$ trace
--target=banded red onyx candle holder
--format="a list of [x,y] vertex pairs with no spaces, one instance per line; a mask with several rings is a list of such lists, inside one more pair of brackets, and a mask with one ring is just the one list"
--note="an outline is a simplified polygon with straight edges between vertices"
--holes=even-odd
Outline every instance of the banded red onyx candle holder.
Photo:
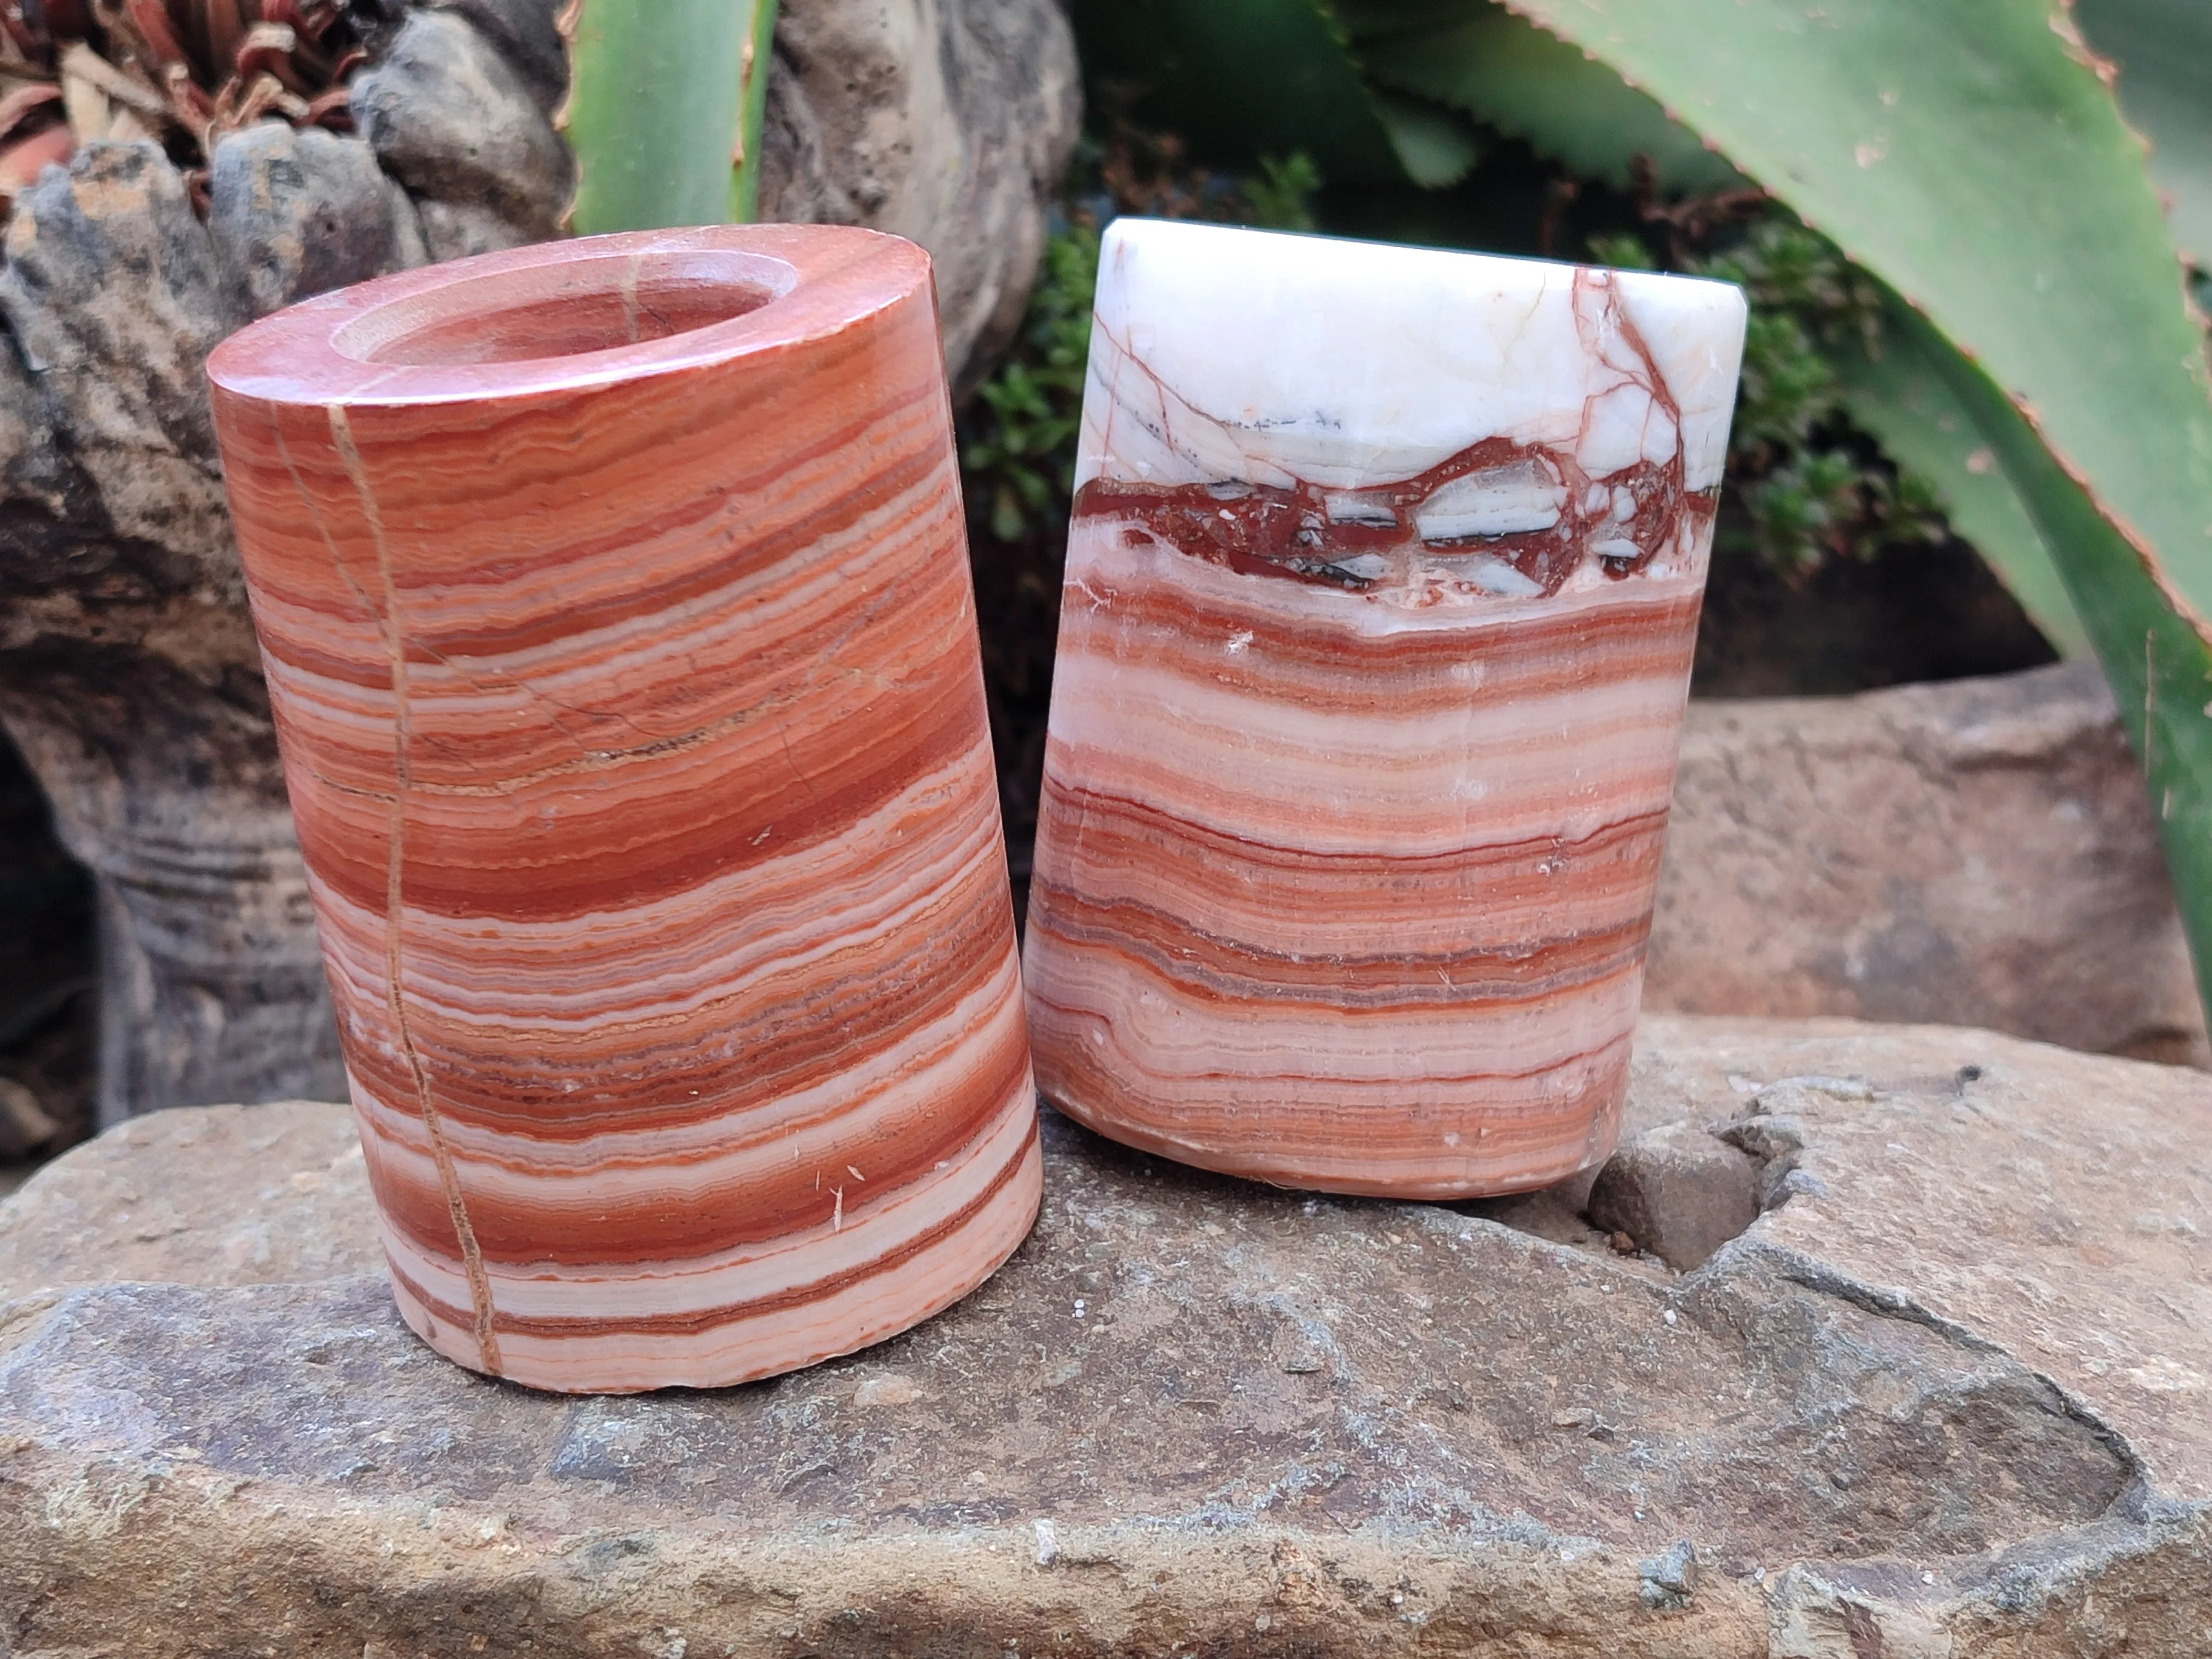
[[907,1328],[986,1279],[1024,1237],[1039,1204],[1041,1170],[946,389],[927,256],[908,242],[850,228],[759,226],[612,236],[534,246],[398,275],[303,303],[234,336],[209,361],[225,475],[398,1308],[431,1346],[467,1367],[545,1389],[599,1391],[729,1383],[799,1367]]
[[1708,282],[1193,225],[1117,220],[1103,240],[1030,905],[1024,969],[1040,1085],[1055,1105],[1103,1133],[1190,1164],[1292,1186],[1431,1199],[1505,1193],[1553,1182],[1607,1156],[1615,1140],[1743,330],[1741,295]]

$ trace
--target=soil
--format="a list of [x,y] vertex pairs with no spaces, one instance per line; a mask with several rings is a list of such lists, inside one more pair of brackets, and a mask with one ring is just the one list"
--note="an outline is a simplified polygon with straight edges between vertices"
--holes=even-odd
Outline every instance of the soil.
[[1838,695],[1911,683],[1939,681],[2025,670],[2056,661],[2055,654],[2016,602],[1970,546],[1954,539],[1940,544],[1893,544],[1867,562],[1832,557],[1803,580],[1791,581],[1754,556],[1717,551],[1709,579],[1692,680],[1692,696],[1712,698]]

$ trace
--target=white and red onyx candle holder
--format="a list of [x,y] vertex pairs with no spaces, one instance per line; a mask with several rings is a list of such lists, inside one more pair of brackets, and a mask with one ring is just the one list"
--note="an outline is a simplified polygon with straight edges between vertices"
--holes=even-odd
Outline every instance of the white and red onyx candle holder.
[[1746,319],[1740,293],[1709,281],[1128,219],[1103,238],[1024,964],[1039,1085],[1059,1108],[1104,1134],[1187,1163],[1297,1187],[1436,1199],[1523,1190],[1558,1181],[1609,1154],[1618,1132],[1654,892]]

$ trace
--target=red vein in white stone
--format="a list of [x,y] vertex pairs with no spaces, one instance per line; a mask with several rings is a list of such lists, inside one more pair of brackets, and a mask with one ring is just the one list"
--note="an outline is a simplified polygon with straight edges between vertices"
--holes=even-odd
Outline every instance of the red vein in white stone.
[[1437,1199],[1515,1190],[1559,1180],[1607,1152],[1619,1116],[1741,336],[1741,297],[1717,283],[1125,219],[1106,233],[1091,353],[1030,901],[1024,970],[1039,1083],[1072,1116],[1133,1145],[1244,1176],[1360,1193]]

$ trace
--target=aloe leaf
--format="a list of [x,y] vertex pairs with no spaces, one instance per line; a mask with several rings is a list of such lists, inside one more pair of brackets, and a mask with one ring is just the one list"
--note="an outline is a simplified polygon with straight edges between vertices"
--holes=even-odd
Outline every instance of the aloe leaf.
[[732,150],[728,216],[732,222],[750,222],[757,217],[760,169],[760,154],[777,7],[776,0],[751,0],[750,23],[741,52],[738,136]]
[[725,222],[750,217],[757,185],[757,159],[775,7],[769,0],[572,0],[562,23],[571,57],[570,91],[558,121],[579,162],[579,183],[570,223],[580,234]]
[[2212,8],[2203,0],[2075,0],[2075,15],[2090,46],[2118,64],[2117,91],[2123,112],[2152,145],[2149,165],[2154,181],[2172,200],[2168,221],[2175,240],[2199,267],[2212,270]]
[[1206,161],[1249,169],[1267,155],[1309,155],[1329,185],[1394,181],[1402,175],[1395,148],[1328,15],[1313,0],[1075,0],[1071,11],[1094,106],[1126,114],[1144,127],[1180,136]]
[[1373,96],[1373,106],[1401,167],[1414,182],[1426,188],[1444,188],[1461,181],[1480,157],[1480,144],[1465,122],[1449,112],[1428,101],[1381,92]]
[[2203,985],[2212,984],[2212,414],[2202,342],[2142,157],[2064,8],[2045,0],[1830,0],[1817,9],[1779,0],[1510,0],[1514,9],[1630,78],[1895,291],[1954,351],[1929,353],[1992,445],[2055,558],[2115,691],[2145,770]]
[[1893,301],[1878,355],[1850,345],[1832,357],[1853,420],[1879,440],[1888,455],[1938,487],[1951,527],[1980,552],[2055,650],[2069,658],[2090,655],[2092,646],[2038,525],[1978,422],[1952,391],[1942,359],[1957,354]]
[[1463,109],[1552,156],[1579,174],[1626,188],[1632,183],[1632,158],[1649,156],[1657,185],[1671,192],[1703,193],[1737,187],[1746,182],[1734,167],[1650,97],[1580,51],[1497,5],[1480,0],[1454,0],[1441,9],[1431,0],[1343,0],[1337,9],[1348,27],[1360,63],[1377,82]]
[[2045,538],[2054,549],[2087,548],[2112,561],[2103,580],[2076,585],[2070,582],[2080,559],[2063,562],[2085,630],[2096,644],[2125,726],[2149,779],[2151,802],[2203,987],[2212,948],[2204,923],[2212,884],[2212,712],[2205,702],[2212,684],[2212,653],[2198,625],[2171,601],[2148,559],[2139,564],[2135,580],[2120,574],[2119,557],[2135,551],[2118,541],[2094,500],[2045,443],[2018,405],[1980,367],[1954,351],[1929,351],[1961,404],[1989,436]]

